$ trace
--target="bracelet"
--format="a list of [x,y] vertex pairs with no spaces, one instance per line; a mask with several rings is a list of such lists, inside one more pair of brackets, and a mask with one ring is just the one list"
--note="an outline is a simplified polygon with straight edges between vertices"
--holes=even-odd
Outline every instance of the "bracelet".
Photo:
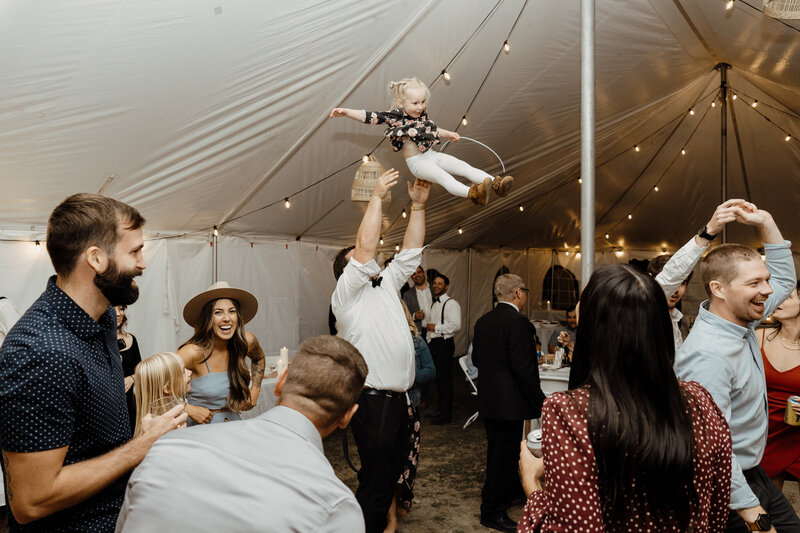
[[411,206],[411,211],[424,211],[425,209],[425,205],[423,204],[416,204]]

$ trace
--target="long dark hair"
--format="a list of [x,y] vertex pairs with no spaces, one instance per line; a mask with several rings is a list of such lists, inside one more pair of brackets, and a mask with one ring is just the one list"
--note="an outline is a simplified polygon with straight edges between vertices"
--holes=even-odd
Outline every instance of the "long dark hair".
[[642,499],[658,524],[677,523],[684,532],[689,529],[691,513],[698,501],[693,482],[693,431],[687,395],[680,386],[673,369],[675,354],[672,326],[664,293],[654,279],[628,265],[609,265],[596,269],[580,298],[580,315],[569,387],[589,386],[588,429],[598,468],[599,489],[606,531],[624,531],[630,500]]
[[237,313],[237,323],[233,337],[228,342],[228,366],[227,370],[229,381],[229,391],[226,402],[227,408],[236,412],[241,411],[245,403],[249,398],[249,391],[250,373],[245,361],[248,351],[248,345],[245,335],[244,323],[240,310],[240,305],[237,300],[230,298],[219,298],[205,304],[196,323],[193,336],[180,347],[192,344],[211,349],[202,362],[207,360],[213,352],[214,343],[213,320],[213,311],[215,303],[221,299],[227,299],[234,303]]
[[[779,335],[782,328],[782,323],[778,320],[773,317],[774,325],[768,326],[771,331],[767,337],[771,341]],[[800,280],[798,280],[795,288],[792,292],[797,291],[800,296]],[[788,296],[791,297],[792,293]]]

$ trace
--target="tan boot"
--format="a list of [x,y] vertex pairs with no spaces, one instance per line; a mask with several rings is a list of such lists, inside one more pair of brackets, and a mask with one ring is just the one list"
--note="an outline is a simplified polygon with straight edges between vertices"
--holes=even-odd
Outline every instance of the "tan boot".
[[488,193],[491,187],[492,182],[491,178],[485,178],[483,182],[484,183],[471,185],[468,193],[468,198],[476,205],[487,205],[489,196]]
[[498,197],[502,197],[506,195],[511,189],[513,185],[514,179],[511,175],[502,177],[496,176],[492,182],[492,188]]

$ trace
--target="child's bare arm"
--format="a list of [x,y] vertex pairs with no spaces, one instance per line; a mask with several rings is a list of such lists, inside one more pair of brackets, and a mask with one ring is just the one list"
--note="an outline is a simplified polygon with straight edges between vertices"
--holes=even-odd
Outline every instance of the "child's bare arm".
[[347,108],[334,108],[328,118],[345,117],[364,123],[366,116],[365,110],[359,110]]
[[447,130],[440,128],[438,128],[439,137],[451,140],[451,141],[456,142],[460,139],[460,135],[458,133]]

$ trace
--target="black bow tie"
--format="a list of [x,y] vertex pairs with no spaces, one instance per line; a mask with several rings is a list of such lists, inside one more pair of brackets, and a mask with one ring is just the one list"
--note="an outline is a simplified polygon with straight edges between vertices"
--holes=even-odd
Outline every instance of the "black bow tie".
[[433,302],[440,302],[440,298],[439,297],[435,297],[433,300]]
[[379,287],[381,284],[382,280],[382,276],[380,276],[376,278],[371,280],[372,282],[372,287]]

